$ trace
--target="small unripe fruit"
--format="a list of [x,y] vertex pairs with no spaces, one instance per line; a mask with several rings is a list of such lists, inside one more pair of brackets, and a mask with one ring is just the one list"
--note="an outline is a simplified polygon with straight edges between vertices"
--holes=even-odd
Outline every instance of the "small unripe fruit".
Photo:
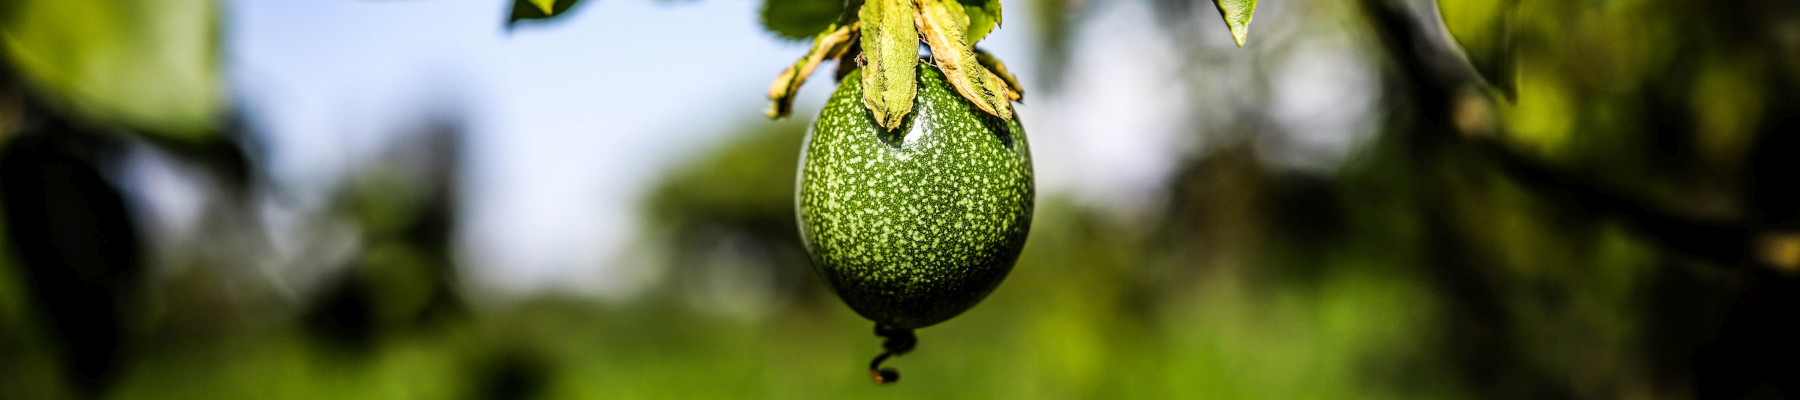
[[981,111],[955,91],[938,68],[922,63],[917,74],[918,89],[912,113],[900,127],[890,132],[878,125],[864,104],[859,70],[844,77],[803,144],[797,201],[801,236],[820,276],[854,311],[882,326],[912,330],[945,321],[969,309],[994,290],[1012,268],[1026,240],[1032,217],[1035,192],[1031,158],[1024,131],[1016,117],[1006,121]]

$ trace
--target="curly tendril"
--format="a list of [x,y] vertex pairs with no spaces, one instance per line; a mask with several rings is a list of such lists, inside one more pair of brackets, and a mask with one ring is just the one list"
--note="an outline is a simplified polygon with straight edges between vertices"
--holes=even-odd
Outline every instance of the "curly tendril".
[[872,378],[878,383],[884,384],[897,382],[900,378],[898,371],[893,368],[882,368],[881,364],[890,357],[900,356],[909,352],[916,346],[918,340],[911,329],[889,327],[878,324],[875,328],[875,335],[884,338],[882,346],[885,351],[875,357],[870,364],[869,371]]

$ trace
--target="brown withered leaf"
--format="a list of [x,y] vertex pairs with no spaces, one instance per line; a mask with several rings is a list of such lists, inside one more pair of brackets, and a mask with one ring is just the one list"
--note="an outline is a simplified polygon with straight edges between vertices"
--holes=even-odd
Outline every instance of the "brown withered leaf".
[[834,81],[840,83],[852,72],[861,67],[858,60],[862,56],[862,52],[859,40],[851,40],[846,49],[837,59],[837,68],[834,74]]
[[964,40],[967,19],[958,0],[917,0],[918,10],[918,30],[931,50],[933,60],[960,94],[985,112],[1006,119],[1012,119],[1012,112],[1008,90],[1001,78],[980,64],[973,52],[973,47]]
[[1005,83],[1008,90],[1007,97],[1013,101],[1021,101],[1024,93],[1022,86],[1016,77],[1012,75],[1001,60],[987,52],[979,48],[975,48],[974,52],[978,62],[984,67],[996,75]]
[[858,31],[858,24],[853,21],[843,26],[836,26],[817,36],[808,54],[783,71],[772,83],[768,95],[771,102],[765,113],[768,117],[777,119],[785,117],[790,114],[793,100],[799,89],[818,66],[827,59],[837,59],[854,44]]

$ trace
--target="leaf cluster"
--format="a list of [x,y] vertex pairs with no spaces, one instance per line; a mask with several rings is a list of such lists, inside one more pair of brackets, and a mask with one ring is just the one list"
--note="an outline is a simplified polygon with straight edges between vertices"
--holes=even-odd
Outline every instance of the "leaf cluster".
[[[819,65],[828,60],[837,60],[840,80],[850,69],[864,68],[861,78],[864,86],[864,102],[879,124],[888,129],[897,128],[913,108],[921,42],[931,50],[927,62],[942,70],[957,93],[985,112],[1004,119],[1013,118],[1012,102],[1023,100],[1023,87],[998,58],[974,46],[1004,22],[1000,0],[766,0],[760,14],[764,27],[778,37],[796,40],[813,39],[809,51],[775,78],[767,94],[771,102],[765,114],[774,119],[790,115],[794,95]],[[573,7],[578,0],[514,0],[509,22],[557,17]],[[1214,0],[1239,46],[1243,45],[1256,0]]]
[[[764,11],[765,25],[783,37],[797,37],[796,30],[815,34],[813,45],[808,54],[778,75],[769,92],[771,104],[766,113],[772,118],[782,118],[791,112],[792,97],[805,80],[824,60],[838,60],[841,72],[857,67],[863,68],[864,102],[880,125],[890,130],[898,127],[912,108],[920,42],[930,48],[929,62],[941,69],[959,94],[985,112],[1006,119],[1013,118],[1011,103],[1023,99],[1023,87],[998,58],[974,46],[1004,22],[1000,0],[872,0],[847,3],[836,23],[823,23],[821,12],[829,9],[830,0],[770,0]],[[1214,0],[1238,45],[1243,46],[1257,0]]]
[[778,75],[769,92],[771,104],[766,114],[778,119],[790,113],[793,96],[809,75],[825,60],[838,60],[841,71],[856,67],[865,69],[861,79],[866,88],[864,102],[879,123],[889,129],[897,128],[911,110],[916,90],[916,74],[920,59],[919,44],[924,43],[931,51],[929,61],[944,71],[957,92],[987,113],[1004,118],[1012,118],[1011,102],[1021,100],[1023,91],[998,58],[977,49],[973,46],[1003,22],[999,0],[873,0],[848,5],[836,23],[830,24],[814,37],[813,46],[805,56]]

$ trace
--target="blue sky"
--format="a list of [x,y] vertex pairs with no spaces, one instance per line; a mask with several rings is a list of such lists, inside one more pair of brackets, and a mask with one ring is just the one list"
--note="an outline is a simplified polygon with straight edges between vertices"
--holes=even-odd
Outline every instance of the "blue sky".
[[[611,280],[602,266],[617,258],[635,234],[637,197],[662,171],[745,123],[763,123],[760,113],[768,80],[805,51],[802,44],[780,40],[764,32],[757,22],[759,1],[729,0],[660,3],[644,0],[590,0],[561,20],[521,25],[508,33],[503,23],[507,2],[495,0],[236,0],[227,3],[227,65],[232,86],[266,134],[276,182],[307,201],[320,202],[327,189],[396,140],[392,136],[432,110],[449,110],[468,124],[470,143],[463,242],[479,280],[508,288]],[[985,45],[1029,68],[1014,39],[1003,30]],[[803,89],[799,110],[815,109],[831,88],[828,79]]]
[[[449,111],[466,124],[469,146],[463,193],[462,257],[478,289],[515,291],[562,287],[585,291],[623,288],[639,275],[630,262],[638,225],[638,199],[655,178],[746,124],[761,123],[767,82],[806,49],[763,32],[758,23],[759,0],[659,2],[648,0],[589,0],[561,20],[504,29],[504,0],[228,0],[226,6],[228,84],[265,137],[275,182],[303,208],[320,206],[332,187],[388,147],[405,144],[393,136],[434,111]],[[1155,205],[1156,190],[1179,159],[1200,145],[1192,127],[1231,118],[1231,111],[1194,114],[1191,73],[1174,49],[1194,42],[1231,52],[1232,70],[1205,70],[1199,81],[1222,83],[1212,90],[1235,90],[1256,64],[1254,51],[1234,49],[1222,24],[1208,19],[1199,35],[1173,40],[1151,23],[1153,13],[1140,2],[1112,2],[1090,9],[1089,22],[1076,34],[1068,78],[1054,96],[1035,89],[1029,1],[1005,6],[1007,24],[981,43],[1025,78],[1029,97],[1019,111],[1032,140],[1041,194],[1069,197],[1126,214]],[[831,90],[830,79],[816,79],[802,90],[795,117],[809,119]],[[1334,101],[1298,102],[1313,109],[1334,107]],[[1284,2],[1269,2],[1258,15],[1278,12]],[[1225,108],[1241,101],[1215,96]],[[1295,96],[1313,99],[1318,93],[1304,91]]]

